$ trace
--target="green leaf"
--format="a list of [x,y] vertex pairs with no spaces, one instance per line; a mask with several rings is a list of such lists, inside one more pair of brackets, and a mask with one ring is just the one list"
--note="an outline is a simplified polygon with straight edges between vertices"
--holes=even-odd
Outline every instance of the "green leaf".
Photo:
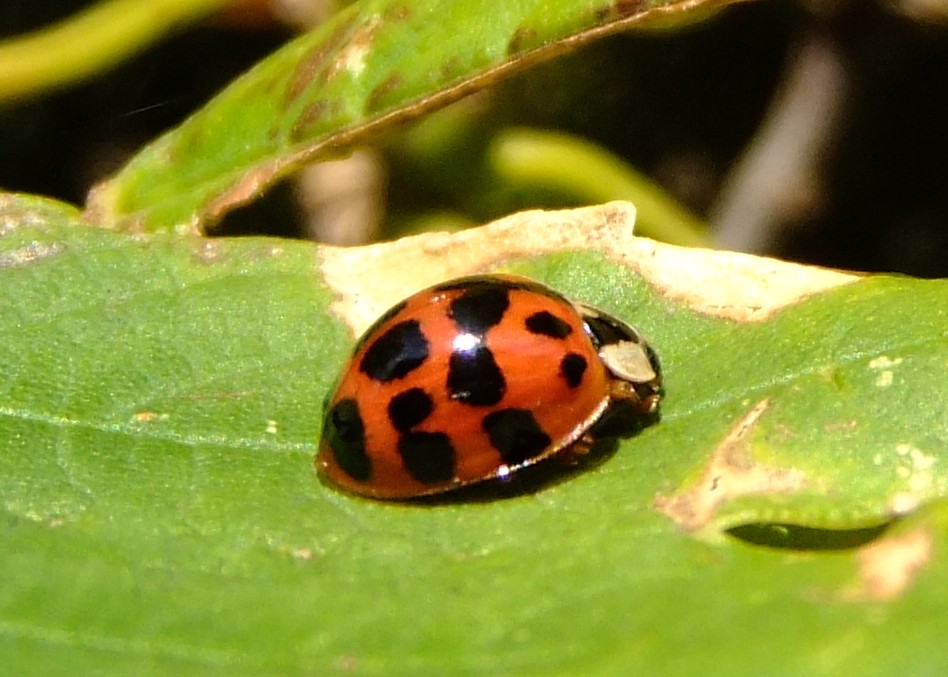
[[131,231],[202,230],[235,206],[254,198],[261,190],[305,162],[366,141],[380,133],[487,86],[504,77],[607,35],[635,27],[671,21],[691,22],[734,0],[648,0],[640,3],[563,0],[515,0],[486,11],[481,3],[459,3],[453,0],[363,0],[347,8],[310,33],[291,42],[235,82],[191,118],[143,150],[116,175],[91,192],[88,220]]
[[[862,279],[813,296],[753,323],[695,312],[685,298],[615,262],[615,252],[588,250],[529,258],[507,255],[509,267],[631,320],[647,335],[663,359],[666,387],[661,421],[576,470],[549,465],[535,484],[483,488],[476,495],[416,504],[383,504],[345,495],[317,482],[312,467],[324,398],[353,341],[333,312],[363,274],[352,264],[350,286],[326,287],[321,273],[331,252],[313,245],[257,238],[230,240],[124,235],[80,224],[74,209],[29,198],[0,195],[0,511],[0,662],[10,674],[509,674],[526,675],[699,674],[711,664],[721,674],[935,674],[945,663],[948,425],[943,406],[948,399],[948,283],[881,276]],[[442,260],[480,236],[470,232],[437,240]],[[353,253],[383,259],[405,243]],[[555,214],[540,229],[553,240]],[[434,237],[408,242],[421,251]],[[377,285],[398,283],[380,272]]]

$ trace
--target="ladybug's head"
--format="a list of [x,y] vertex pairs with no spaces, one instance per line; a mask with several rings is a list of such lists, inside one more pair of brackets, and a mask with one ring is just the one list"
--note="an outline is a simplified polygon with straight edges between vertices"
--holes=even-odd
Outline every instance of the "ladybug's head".
[[635,328],[619,319],[593,307],[577,303],[576,305],[584,322],[585,328],[603,363],[616,380],[629,384],[637,397],[649,411],[654,411],[659,403],[662,380],[661,366],[657,355],[654,350]]

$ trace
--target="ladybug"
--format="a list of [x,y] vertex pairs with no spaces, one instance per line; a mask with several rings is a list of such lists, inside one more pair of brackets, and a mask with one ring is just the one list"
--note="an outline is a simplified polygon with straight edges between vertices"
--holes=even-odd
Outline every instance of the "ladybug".
[[534,280],[510,275],[479,275],[452,280],[414,294],[384,313],[359,340],[327,406],[316,466],[323,479],[349,492],[378,499],[404,499],[443,492],[485,480],[505,477],[556,454],[572,460],[588,450],[592,442],[591,427],[619,402],[642,418],[656,411],[660,400],[661,374],[657,356],[634,328],[596,309],[570,300]]

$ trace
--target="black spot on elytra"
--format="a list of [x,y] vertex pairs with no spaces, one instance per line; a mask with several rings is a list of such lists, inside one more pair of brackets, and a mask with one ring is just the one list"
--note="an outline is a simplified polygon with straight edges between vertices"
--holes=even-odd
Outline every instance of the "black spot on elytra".
[[542,429],[530,411],[523,409],[502,409],[485,416],[481,424],[489,437],[492,445],[499,452],[504,463],[508,465],[519,465],[539,455],[551,445],[551,439]]
[[426,419],[433,410],[433,400],[422,388],[412,388],[395,396],[391,399],[387,408],[388,416],[393,426],[399,431],[406,432]]
[[371,477],[372,471],[371,461],[366,452],[364,423],[356,401],[350,398],[339,401],[333,405],[328,414],[325,425],[324,438],[331,450],[339,467],[354,480],[365,482]]
[[364,344],[371,340],[377,332],[378,328],[386,324],[403,311],[408,306],[408,300],[406,299],[393,306],[377,319],[367,331],[359,338],[354,347],[354,352],[358,352],[362,348]]
[[407,320],[394,325],[371,344],[360,362],[360,370],[374,380],[386,382],[404,377],[423,363],[428,358],[430,345],[423,333],[417,320]]
[[486,281],[479,283],[473,284],[450,303],[449,314],[463,332],[471,333],[481,336],[500,322],[510,303],[507,286],[497,281]]
[[506,390],[506,381],[490,350],[486,346],[478,345],[469,350],[459,350],[452,353],[449,360],[449,371],[447,379],[447,385],[451,399],[473,406],[492,406],[501,400]]
[[587,361],[583,356],[576,353],[569,353],[561,360],[560,367],[560,373],[565,379],[570,388],[576,388],[582,383],[583,377],[588,365]]
[[412,477],[418,481],[427,484],[432,484],[450,481],[455,477],[455,451],[446,433],[417,431],[404,433],[399,439],[398,450],[402,458],[405,468]]
[[527,318],[525,323],[528,331],[534,334],[542,335],[558,339],[564,339],[572,333],[572,327],[565,321],[559,318],[547,311],[540,311],[531,315]]

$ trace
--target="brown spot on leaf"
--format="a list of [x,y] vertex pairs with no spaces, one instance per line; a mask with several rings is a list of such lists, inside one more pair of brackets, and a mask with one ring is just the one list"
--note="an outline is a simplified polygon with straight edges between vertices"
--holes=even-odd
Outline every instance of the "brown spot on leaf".
[[514,33],[507,46],[507,54],[511,56],[515,55],[532,47],[536,46],[537,37],[537,33],[535,29],[531,27],[519,27]]
[[312,48],[309,54],[299,61],[288,83],[284,101],[286,105],[292,104],[314,79],[315,75],[320,69],[326,57],[328,45],[322,43]]
[[611,22],[627,18],[641,13],[648,8],[644,0],[618,0],[609,5],[601,7],[595,10],[594,14],[598,23],[604,23]]
[[382,18],[378,15],[372,15],[356,28],[349,39],[339,50],[332,61],[331,66],[325,74],[324,81],[328,82],[335,78],[339,73],[345,72],[357,77],[365,70],[365,60],[373,44],[376,32],[382,24]]
[[313,128],[330,117],[336,115],[340,112],[341,104],[337,101],[331,101],[323,99],[315,101],[305,107],[294,123],[291,130],[290,137],[290,141],[297,142],[305,139]]
[[625,18],[639,13],[646,7],[646,3],[642,0],[617,0],[614,4],[614,11],[616,18]]
[[395,21],[400,22],[407,21],[412,15],[411,9],[409,5],[405,3],[393,3],[384,10],[384,18],[388,21]]
[[483,272],[517,258],[574,250],[596,251],[618,264],[641,275],[666,299],[681,302],[696,312],[742,322],[762,320],[810,295],[859,280],[859,276],[740,253],[671,246],[632,235],[635,207],[628,202],[614,202],[572,210],[517,212],[480,228],[470,228],[457,233],[430,233],[362,247],[320,247],[324,277],[339,295],[336,310],[359,336],[379,314],[407,295],[445,279]]
[[[684,0],[656,6],[651,6],[644,0],[617,0],[610,4],[601,6],[594,11],[594,15],[598,24],[610,24],[640,16],[646,17],[650,16],[659,17],[687,11],[697,4],[702,4],[708,8],[721,3],[717,0]],[[730,0],[723,0],[724,4]]]
[[368,114],[379,111],[387,105],[390,99],[389,95],[400,86],[404,80],[400,74],[391,75],[373,89],[368,98],[365,112]]
[[694,486],[671,496],[656,498],[656,505],[683,529],[692,531],[708,525],[719,505],[741,496],[753,494],[790,492],[802,488],[806,481],[803,473],[796,470],[767,467],[756,463],[748,447],[747,438],[771,404],[766,398],[752,408],[732,429],[714,451],[703,474]]
[[453,55],[443,62],[440,70],[441,74],[445,81],[449,81],[464,75],[465,64],[457,55]]
[[862,548],[857,554],[860,580],[856,587],[844,596],[851,601],[878,600],[888,600],[902,594],[909,586],[920,569],[931,560],[933,548],[932,537],[926,529],[920,528],[909,532],[885,537]]
[[346,39],[357,16],[353,15],[346,20],[339,24],[326,39],[313,46],[299,61],[289,81],[286,92],[285,103],[289,105],[298,98],[301,93],[307,89],[312,82],[318,79],[323,80],[327,79],[326,73],[330,69],[332,62],[329,57]]

